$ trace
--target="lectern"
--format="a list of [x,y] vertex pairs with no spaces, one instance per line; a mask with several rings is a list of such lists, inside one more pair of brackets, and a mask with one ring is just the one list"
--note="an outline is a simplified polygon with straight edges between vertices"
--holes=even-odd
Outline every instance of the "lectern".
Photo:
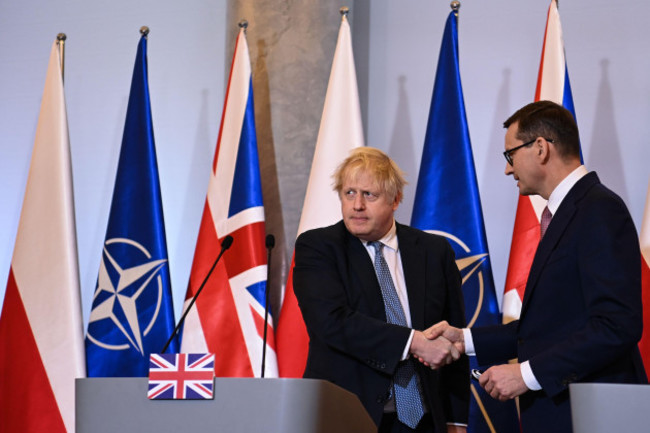
[[650,385],[587,383],[570,384],[570,399],[572,419],[574,433],[601,433],[624,432],[637,432],[650,431]]
[[147,400],[148,378],[86,378],[76,380],[76,433],[108,433],[187,432],[192,431],[242,433],[262,432],[267,433],[375,433],[377,428],[355,395],[326,381],[305,379],[215,378],[214,400]]

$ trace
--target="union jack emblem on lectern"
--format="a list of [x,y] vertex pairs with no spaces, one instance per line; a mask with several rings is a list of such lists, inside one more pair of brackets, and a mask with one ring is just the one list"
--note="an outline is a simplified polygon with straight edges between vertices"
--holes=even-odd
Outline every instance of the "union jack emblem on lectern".
[[150,354],[150,361],[148,399],[213,399],[214,369],[214,354],[209,353],[197,354]]

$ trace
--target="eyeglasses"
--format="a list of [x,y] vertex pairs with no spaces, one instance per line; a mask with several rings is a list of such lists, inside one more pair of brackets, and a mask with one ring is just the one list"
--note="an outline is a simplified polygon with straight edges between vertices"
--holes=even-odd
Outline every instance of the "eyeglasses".
[[[532,140],[524,143],[511,149],[504,151],[503,154],[508,164],[512,165],[513,167],[513,162],[512,155],[515,151],[523,147],[529,146],[537,141],[537,138],[536,138]],[[553,143],[553,139],[544,138],[548,142]]]

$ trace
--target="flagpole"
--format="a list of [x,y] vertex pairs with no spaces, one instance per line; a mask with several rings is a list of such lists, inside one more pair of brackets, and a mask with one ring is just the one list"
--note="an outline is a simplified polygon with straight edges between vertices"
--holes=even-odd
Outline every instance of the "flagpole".
[[59,33],[57,36],[57,44],[59,45],[60,57],[60,65],[62,81],[64,80],[64,68],[65,46],[65,41],[67,37],[65,33]]

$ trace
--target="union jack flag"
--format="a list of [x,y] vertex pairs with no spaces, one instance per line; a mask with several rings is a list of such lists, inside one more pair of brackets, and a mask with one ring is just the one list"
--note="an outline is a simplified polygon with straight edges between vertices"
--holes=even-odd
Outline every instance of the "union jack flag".
[[149,382],[148,399],[213,399],[214,355],[210,353],[194,354],[179,353],[181,354],[150,354]]
[[[260,377],[262,356],[264,352],[264,325],[267,266],[265,243],[265,223],[262,190],[255,123],[250,61],[246,39],[242,28],[237,40],[215,156],[213,164],[186,297],[185,308],[189,305],[217,256],[221,242],[228,235],[233,237],[233,245],[215,268],[192,309],[187,314],[182,336],[181,352],[218,352],[222,354],[215,361],[215,374],[219,377]],[[266,347],[265,377],[277,377],[277,365],[272,317],[269,319]]]

